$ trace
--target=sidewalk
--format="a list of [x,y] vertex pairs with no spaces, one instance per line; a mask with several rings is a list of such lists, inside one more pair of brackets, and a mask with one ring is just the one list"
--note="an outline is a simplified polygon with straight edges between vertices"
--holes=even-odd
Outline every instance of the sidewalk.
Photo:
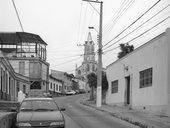
[[114,117],[115,117],[128,122],[135,125],[140,127],[141,128],[170,128],[170,117],[156,115],[151,113],[144,112],[139,110],[129,109],[125,107],[114,106],[108,105],[102,105],[100,108],[96,107],[96,105],[94,101],[90,101],[86,99],[85,99],[81,101],[80,102],[80,103],[87,106],[92,107],[98,110],[109,113],[111,115]]

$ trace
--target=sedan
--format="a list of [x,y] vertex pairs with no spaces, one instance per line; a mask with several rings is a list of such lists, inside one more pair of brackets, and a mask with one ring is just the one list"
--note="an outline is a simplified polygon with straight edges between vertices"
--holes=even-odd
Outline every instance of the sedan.
[[31,98],[25,98],[22,102],[18,113],[16,119],[16,127],[19,128],[36,128],[34,127],[43,128],[64,128],[65,126],[65,120],[63,115],[61,111],[62,111],[66,110],[63,108],[59,108],[55,101],[51,98],[38,97],[34,98],[33,97]]

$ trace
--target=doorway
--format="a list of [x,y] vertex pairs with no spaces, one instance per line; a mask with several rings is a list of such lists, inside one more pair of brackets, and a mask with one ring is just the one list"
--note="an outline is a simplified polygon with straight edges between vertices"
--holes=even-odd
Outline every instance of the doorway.
[[128,77],[125,77],[125,93],[126,91],[125,96],[125,105],[129,105],[130,103],[130,76],[126,76]]

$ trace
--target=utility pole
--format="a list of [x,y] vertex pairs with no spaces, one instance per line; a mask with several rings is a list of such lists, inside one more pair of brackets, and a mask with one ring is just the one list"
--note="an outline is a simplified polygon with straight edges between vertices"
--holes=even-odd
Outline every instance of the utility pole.
[[100,11],[99,26],[99,35],[98,50],[98,61],[97,76],[97,94],[96,105],[97,107],[101,107],[102,99],[102,25],[103,9],[103,2],[101,1],[95,0],[97,1],[89,0],[84,0],[82,1],[92,2],[99,3],[100,5]]

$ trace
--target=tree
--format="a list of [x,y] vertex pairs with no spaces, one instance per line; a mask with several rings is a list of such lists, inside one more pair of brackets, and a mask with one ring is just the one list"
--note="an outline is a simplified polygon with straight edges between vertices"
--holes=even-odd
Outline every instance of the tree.
[[78,83],[76,81],[72,80],[72,90],[78,90],[79,88]]
[[[97,88],[97,75],[95,73],[91,73],[87,75],[87,78],[90,89],[91,87],[91,92],[90,99],[93,100],[94,100],[94,88]],[[102,72],[102,95],[104,99],[106,94],[106,93],[108,89],[108,83],[107,79],[106,74],[105,72]]]
[[102,72],[102,91],[107,91],[108,89],[108,84],[107,77],[105,72]]
[[106,91],[107,93],[108,88],[108,84],[107,77],[105,72],[102,72],[102,100],[105,104]]
[[118,57],[119,59],[123,57],[134,50],[134,46],[133,45],[129,45],[128,43],[124,44],[119,44],[120,46],[120,50],[122,50],[118,53]]
[[91,89],[91,91],[90,100],[94,100],[94,88],[98,87],[97,86],[97,75],[95,73],[91,73],[87,75],[87,78],[89,86]]

